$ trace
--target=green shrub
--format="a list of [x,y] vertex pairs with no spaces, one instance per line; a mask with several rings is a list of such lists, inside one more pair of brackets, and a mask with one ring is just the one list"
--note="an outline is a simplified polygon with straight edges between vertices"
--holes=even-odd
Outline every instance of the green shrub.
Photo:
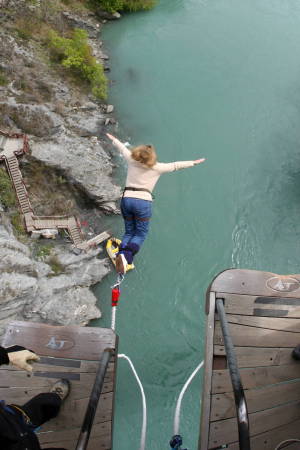
[[129,11],[148,10],[149,10],[155,6],[156,2],[156,0],[124,0],[123,5],[123,9]]
[[58,256],[53,255],[48,258],[47,262],[50,266],[53,272],[54,273],[50,275],[52,276],[60,274],[64,272],[64,267],[60,262],[57,257]]
[[103,10],[113,13],[122,9],[124,1],[125,0],[95,0],[95,4],[103,8]]
[[0,168],[0,200],[3,205],[4,206],[8,208],[9,207],[14,207],[16,204],[16,195],[9,176],[4,168]]
[[98,63],[92,54],[92,52],[87,40],[87,31],[80,29],[75,29],[72,34],[72,38],[65,38],[58,35],[59,34],[52,30],[49,33],[49,42],[50,48],[60,63],[66,68],[70,70],[73,74],[82,79],[88,81],[95,96],[100,99],[106,99],[107,95],[107,80],[105,76],[102,64]]
[[112,13],[118,11],[129,11],[148,10],[154,7],[156,3],[156,0],[94,0],[94,4],[102,8],[107,11]]

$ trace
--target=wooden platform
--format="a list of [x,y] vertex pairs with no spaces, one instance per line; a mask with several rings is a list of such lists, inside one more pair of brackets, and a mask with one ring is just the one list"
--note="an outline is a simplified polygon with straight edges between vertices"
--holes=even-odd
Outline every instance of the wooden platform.
[[[110,348],[117,350],[117,337],[111,329],[70,326],[66,327],[24,322],[11,322],[8,327],[2,343],[5,348],[16,343],[36,352],[41,357],[41,361],[34,365],[33,375],[28,376],[26,372],[15,369],[11,366],[1,366],[0,379],[0,397],[8,403],[23,404],[35,395],[42,392],[48,392],[53,382],[60,378],[68,378],[71,383],[71,391],[62,408],[58,417],[43,425],[38,435],[42,448],[55,447],[64,447],[70,450],[75,449],[80,430],[100,359],[104,350]],[[89,443],[88,450],[108,450],[112,448],[112,424],[114,397],[114,389],[116,372],[115,358],[113,357],[109,365],[98,407]]]
[[[200,433],[199,450],[218,449],[224,446],[231,450],[239,450],[236,414],[231,382],[228,371],[222,333],[215,309],[215,298],[223,298],[231,335],[235,348],[248,407],[251,439],[251,450],[273,450],[281,441],[291,438],[300,439],[300,363],[291,358],[292,349],[300,343],[300,275],[282,276],[266,272],[233,269],[221,273],[212,283],[207,293],[207,336]],[[288,449],[300,449],[300,443],[288,446]]]

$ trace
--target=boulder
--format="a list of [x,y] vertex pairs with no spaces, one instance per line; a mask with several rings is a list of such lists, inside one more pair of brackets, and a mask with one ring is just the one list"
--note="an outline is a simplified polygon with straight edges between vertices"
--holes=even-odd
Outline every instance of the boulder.
[[[70,249],[53,250],[53,254],[44,261],[39,261],[33,258],[31,249],[26,245],[17,241],[13,234],[12,227],[3,212],[0,216],[0,327],[0,335],[3,334],[6,324],[12,320],[22,320],[26,319],[31,321],[52,323],[58,325],[85,325],[92,319],[101,317],[101,312],[96,305],[97,299],[89,288],[99,282],[109,273],[110,267],[108,259],[99,259],[99,248],[77,256],[72,253]],[[63,273],[55,275],[51,267],[51,260],[54,256],[63,268]]]

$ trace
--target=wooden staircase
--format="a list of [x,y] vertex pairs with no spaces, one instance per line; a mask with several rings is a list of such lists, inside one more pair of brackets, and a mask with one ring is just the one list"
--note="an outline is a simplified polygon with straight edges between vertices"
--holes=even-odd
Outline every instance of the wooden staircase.
[[24,184],[22,176],[16,156],[15,155],[5,158],[6,166],[16,192],[17,197],[22,213],[25,214],[31,212],[33,213],[33,210],[31,206],[26,188]]
[[26,136],[17,134],[11,135],[6,134],[0,131],[0,160],[5,160],[6,167],[14,187],[19,205],[24,218],[26,228],[28,232],[32,232],[36,230],[63,229],[67,230],[75,247],[84,250],[99,244],[110,236],[109,232],[104,232],[89,240],[85,241],[78,221],[75,216],[35,216],[29,198],[28,193],[25,186],[16,155],[20,155],[28,151],[28,142]]

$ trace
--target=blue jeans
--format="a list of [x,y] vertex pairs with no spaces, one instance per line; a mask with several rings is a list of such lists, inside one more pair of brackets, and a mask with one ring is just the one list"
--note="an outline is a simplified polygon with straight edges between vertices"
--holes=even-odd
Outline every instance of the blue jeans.
[[120,252],[124,253],[128,263],[132,263],[133,256],[140,248],[146,238],[149,230],[150,220],[152,213],[152,202],[146,200],[129,197],[123,197],[121,201],[121,210],[125,226],[125,234],[123,235],[122,242],[120,246]]

